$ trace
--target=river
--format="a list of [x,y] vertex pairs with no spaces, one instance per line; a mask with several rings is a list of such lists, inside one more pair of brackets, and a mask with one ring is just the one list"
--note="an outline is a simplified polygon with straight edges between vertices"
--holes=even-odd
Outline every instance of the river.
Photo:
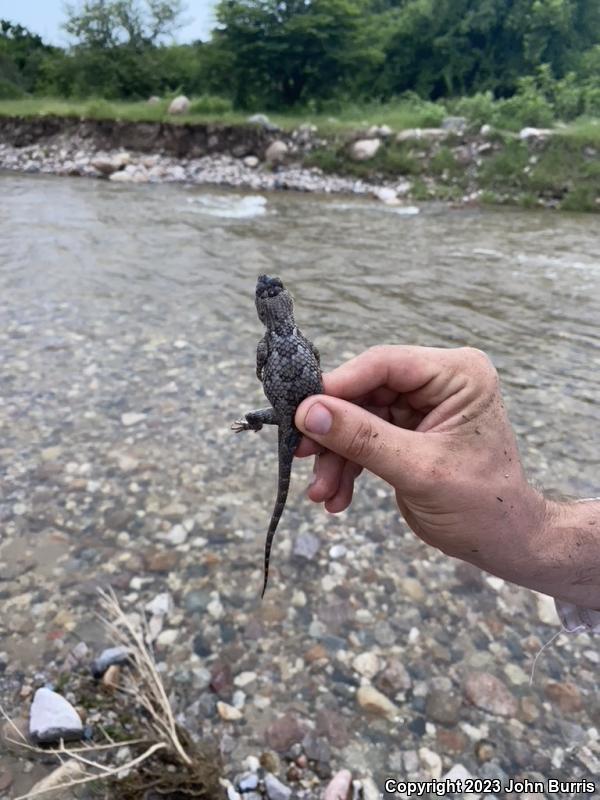
[[[506,775],[589,775],[600,754],[592,729],[600,720],[595,678],[598,648],[588,636],[566,639],[542,656],[532,690],[525,681],[536,649],[555,629],[544,622],[544,605],[533,594],[466,571],[414,539],[398,518],[388,490],[368,477],[361,482],[352,509],[334,518],[302,497],[310,467],[300,463],[272,554],[271,584],[263,607],[258,601],[263,541],[276,485],[275,444],[270,432],[236,438],[227,427],[241,412],[264,404],[254,372],[255,344],[261,333],[252,298],[257,273],[278,273],[294,292],[300,327],[319,345],[325,370],[378,342],[480,347],[497,366],[527,472],[535,483],[554,495],[599,495],[600,405],[600,237],[594,216],[433,206],[414,216],[370,201],[283,193],[263,197],[175,185],[126,186],[91,180],[5,174],[0,176],[0,596],[7,612],[0,619],[0,658],[5,704],[24,679],[55,673],[80,638],[95,650],[105,641],[93,618],[96,585],[114,584],[126,607],[137,608],[162,591],[171,591],[176,608],[165,627],[178,631],[158,655],[175,683],[191,729],[219,737],[228,765],[265,749],[271,722],[286,711],[325,732],[327,715],[348,729],[338,741],[330,733],[328,762],[381,777],[410,774],[411,754],[425,748],[442,758],[444,770],[460,761],[475,775],[483,770],[473,750],[479,740],[494,740],[493,766]],[[367,719],[353,698],[360,678],[351,662],[361,652],[374,653],[380,664],[401,662],[406,671],[393,692],[403,723]],[[429,696],[460,697],[463,679],[475,669],[499,676],[517,702],[518,714],[491,716],[463,701],[450,728],[426,708]],[[218,660],[255,676],[242,693],[245,726],[220,721],[202,675]],[[575,683],[584,702],[571,714],[548,701],[545,685]],[[296,550],[316,543],[319,551],[304,559]],[[334,543],[347,548],[342,558],[329,555]],[[325,655],[312,661],[317,644]]]

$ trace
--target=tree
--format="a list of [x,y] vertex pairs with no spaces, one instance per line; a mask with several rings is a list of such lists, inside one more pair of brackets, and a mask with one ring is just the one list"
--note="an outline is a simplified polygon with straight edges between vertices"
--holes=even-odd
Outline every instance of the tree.
[[368,0],[221,0],[216,11],[218,27],[214,34],[214,46],[229,54],[232,62],[230,77],[236,102],[240,105],[290,106],[313,99],[317,100],[348,91],[361,70],[377,61],[378,55],[366,36],[364,14],[368,8]]
[[85,0],[77,6],[67,3],[66,10],[68,18],[64,26],[66,31],[77,39],[78,45],[96,49],[106,49],[125,44],[136,47],[156,45],[172,34],[182,26],[182,17],[184,6],[182,0],[116,0]]

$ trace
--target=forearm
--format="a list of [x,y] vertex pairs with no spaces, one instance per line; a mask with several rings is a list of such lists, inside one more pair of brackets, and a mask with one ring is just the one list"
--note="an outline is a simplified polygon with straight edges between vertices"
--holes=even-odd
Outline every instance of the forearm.
[[546,501],[545,519],[541,530],[534,540],[536,548],[539,552],[531,571],[529,586],[564,601],[589,609],[600,610],[600,499],[562,503]]

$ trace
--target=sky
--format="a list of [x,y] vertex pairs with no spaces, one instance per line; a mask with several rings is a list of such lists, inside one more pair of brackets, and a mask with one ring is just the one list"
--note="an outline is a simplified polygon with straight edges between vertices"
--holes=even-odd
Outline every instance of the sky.
[[[33,32],[39,34],[44,40],[51,44],[63,46],[69,44],[69,39],[65,32],[60,28],[65,19],[64,6],[64,0],[0,0],[0,18],[4,18],[14,23],[19,23]],[[187,9],[182,18],[190,23],[179,30],[176,36],[177,41],[183,43],[199,39],[207,39],[213,23],[212,11],[217,0],[186,0]]]

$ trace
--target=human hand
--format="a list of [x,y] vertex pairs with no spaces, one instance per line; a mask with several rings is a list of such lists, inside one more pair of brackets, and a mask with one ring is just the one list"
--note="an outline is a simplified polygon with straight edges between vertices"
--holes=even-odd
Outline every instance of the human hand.
[[325,395],[310,396],[297,408],[295,424],[306,437],[298,448],[297,456],[318,455],[309,497],[334,514],[349,507],[356,478],[364,467],[388,482],[394,488],[398,506],[410,527],[425,542],[508,580],[552,593],[551,573],[542,567],[546,508],[545,499],[528,484],[522,467],[515,438],[502,401],[497,373],[486,354],[472,348],[446,349],[400,346],[379,346],[365,352],[324,376]]

